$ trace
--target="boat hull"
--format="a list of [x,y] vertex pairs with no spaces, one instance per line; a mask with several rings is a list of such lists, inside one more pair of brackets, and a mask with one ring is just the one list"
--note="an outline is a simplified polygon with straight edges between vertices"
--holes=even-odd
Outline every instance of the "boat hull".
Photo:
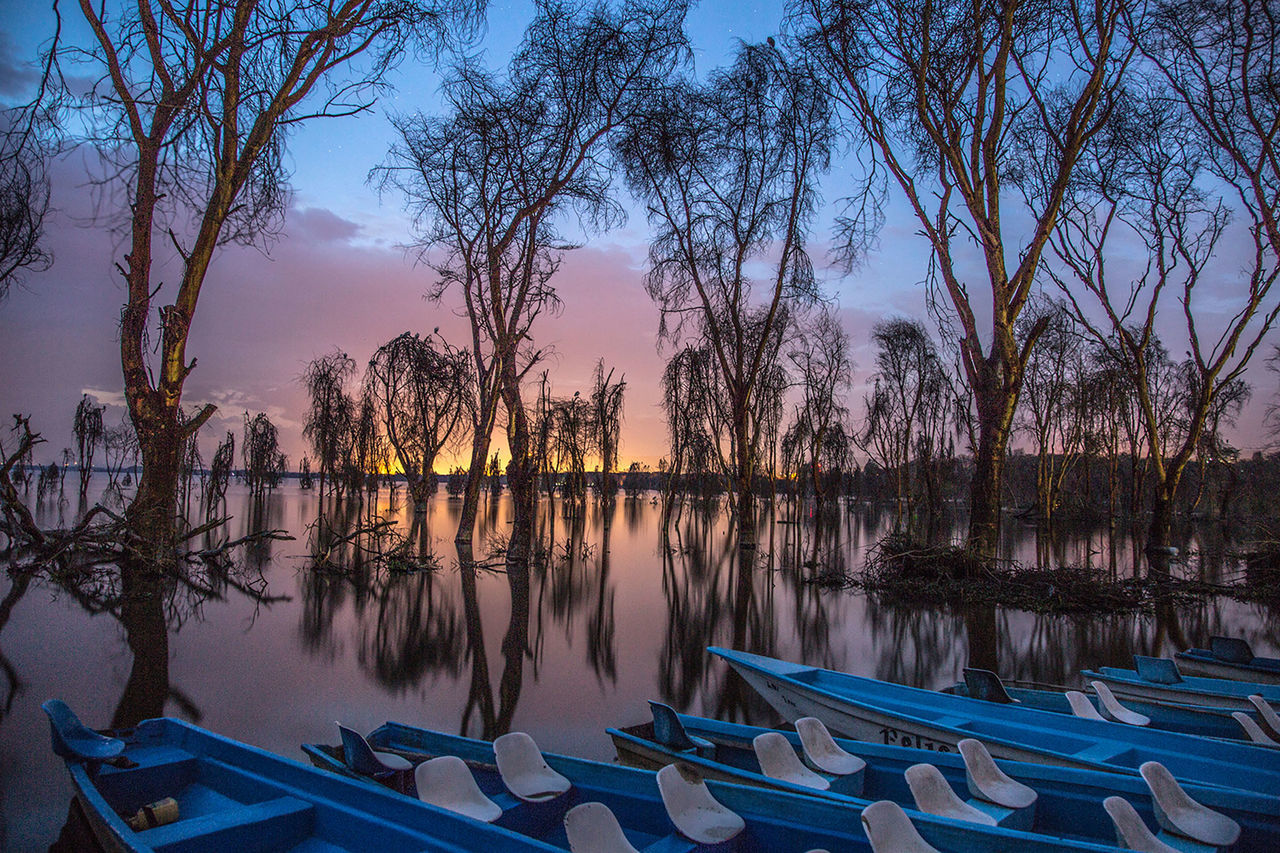
[[1175,655],[1180,672],[1192,676],[1251,682],[1259,684],[1280,685],[1280,672],[1262,667],[1243,666],[1199,656],[1180,654]]
[[[784,853],[818,848],[836,851],[869,851],[869,845],[859,826],[860,801],[829,802],[803,794],[711,779],[707,784],[716,800],[746,819],[747,829],[731,848],[737,853]],[[672,846],[655,835],[654,820],[668,824],[652,773],[620,765],[545,754],[547,765],[571,780],[576,801],[600,801],[611,807],[629,838],[644,839],[634,845],[642,850],[703,851],[704,847]],[[395,752],[414,762],[446,753],[466,760],[481,790],[501,804],[507,795],[495,767],[491,743],[388,722],[367,737],[376,750]],[[1075,850],[1114,850],[1113,843],[1093,844],[1076,840],[1069,841],[1002,828],[991,828],[915,813],[911,817],[925,840],[943,852],[998,851],[1034,853]],[[303,749],[317,765],[345,772],[333,749],[307,743]],[[497,824],[514,828],[516,818],[504,812]],[[546,818],[547,825],[560,823],[554,812]]]
[[[922,762],[936,766],[953,789],[965,797],[967,789],[965,764],[959,755],[875,744],[864,741],[840,740],[838,746],[867,762],[862,777],[829,778],[829,788],[824,791],[805,788],[762,775],[754,754],[753,739],[767,729],[680,714],[679,721],[689,735],[712,745],[694,753],[667,748],[655,735],[652,723],[608,730],[620,760],[632,766],[655,768],[678,761],[690,764],[708,778],[801,792],[813,797],[851,802],[891,798],[910,811],[915,803],[903,776],[908,767]],[[1031,820],[1021,827],[1045,834],[1110,844],[1115,831],[1101,804],[1107,796],[1118,795],[1129,801],[1149,827],[1156,824],[1149,788],[1140,776],[1032,763],[1001,761],[1001,768],[1013,778],[1035,790],[1039,796]],[[1217,787],[1188,785],[1186,790],[1200,802],[1230,816],[1242,826],[1240,850],[1280,850],[1280,801],[1273,797],[1250,795]],[[799,735],[786,730],[782,733],[799,753]]]
[[982,740],[994,757],[1130,773],[1149,760],[1161,761],[1181,781],[1259,792],[1280,791],[1280,756],[1275,751],[1245,743],[1162,732],[939,693],[713,647],[709,651],[722,657],[789,721],[812,715],[840,734],[877,743],[905,745],[939,751],[953,751],[960,739],[973,737]]
[[1144,680],[1138,677],[1135,671],[1110,667],[1103,667],[1096,671],[1085,670],[1082,674],[1085,678],[1104,681],[1118,698],[1201,707],[1211,707],[1233,711],[1244,711],[1251,714],[1256,710],[1246,697],[1255,692],[1274,705],[1280,702],[1280,685],[1265,685],[1226,679],[1208,679],[1194,677],[1189,681],[1167,684]]

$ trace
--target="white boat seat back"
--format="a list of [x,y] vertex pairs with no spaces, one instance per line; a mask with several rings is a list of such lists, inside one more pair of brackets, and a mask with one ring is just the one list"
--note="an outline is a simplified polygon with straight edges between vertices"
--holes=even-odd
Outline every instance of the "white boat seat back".
[[1111,819],[1115,828],[1118,847],[1143,853],[1179,853],[1175,849],[1161,841],[1147,826],[1131,804],[1126,800],[1118,796],[1110,796],[1104,800],[1103,805]]
[[1149,726],[1152,720],[1147,716],[1124,707],[1116,698],[1108,686],[1102,681],[1094,680],[1089,683],[1097,695],[1102,708],[1103,716],[1117,722],[1138,726]]
[[456,756],[448,755],[430,759],[418,765],[415,771],[415,779],[419,800],[474,819],[490,823],[502,816],[502,809],[481,791],[470,769],[462,759]]
[[939,853],[936,849],[928,844],[920,835],[901,806],[890,800],[881,800],[864,807],[861,814],[861,821],[864,831],[870,842],[873,853]]
[[588,802],[577,805],[565,814],[564,823],[571,853],[640,853],[626,838],[616,817],[609,807],[600,802]]
[[1280,738],[1280,716],[1270,704],[1259,694],[1252,694],[1247,698],[1256,709],[1263,724],[1271,729],[1271,733],[1275,738]]
[[929,764],[917,764],[908,768],[904,773],[918,810],[934,815],[993,826],[997,824],[996,818],[976,808],[960,799],[937,767]]
[[1265,732],[1254,719],[1243,712],[1237,711],[1230,714],[1240,725],[1252,743],[1263,746],[1274,747],[1280,746],[1280,742],[1276,741]]
[[863,759],[848,752],[837,744],[827,728],[819,719],[812,717],[805,717],[795,720],[795,727],[800,738],[805,756],[810,765],[821,771],[839,776],[845,776],[860,772],[865,769],[866,763]]
[[827,790],[830,786],[829,781],[811,770],[803,764],[795,752],[789,740],[781,732],[765,732],[753,738],[753,748],[763,774],[771,778],[819,790]]
[[964,761],[968,788],[973,797],[1010,809],[1017,810],[1034,805],[1038,795],[1032,788],[1011,778],[997,766],[986,747],[977,739],[967,738],[958,742],[958,749]]
[[716,844],[724,842],[738,835],[745,827],[743,819],[714,799],[701,777],[689,765],[669,764],[657,772],[657,780],[660,793],[669,817],[683,836],[700,844]]
[[1139,769],[1153,796],[1155,816],[1159,825],[1169,832],[1217,848],[1231,846],[1240,836],[1240,826],[1232,819],[1197,802],[1187,794],[1168,770],[1160,762],[1149,761],[1142,764]]
[[1078,691],[1067,691],[1066,695],[1073,714],[1080,718],[1099,721],[1106,721],[1090,701],[1086,695]]
[[533,802],[550,799],[566,792],[571,786],[569,780],[549,767],[533,739],[525,732],[512,732],[501,736],[493,742],[495,757],[501,778],[508,789],[520,799]]

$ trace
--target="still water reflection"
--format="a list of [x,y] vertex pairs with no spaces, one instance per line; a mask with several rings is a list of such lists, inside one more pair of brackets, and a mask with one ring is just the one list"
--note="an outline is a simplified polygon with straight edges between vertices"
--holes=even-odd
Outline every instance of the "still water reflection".
[[[316,526],[317,498],[290,485],[255,504],[232,489],[232,538],[259,529],[283,529],[294,541],[260,540],[231,568],[199,565],[184,584],[128,571],[106,586],[87,589],[17,574],[0,582],[0,849],[44,849],[59,835],[71,796],[64,772],[49,751],[40,701],[62,697],[93,726],[120,725],[165,712],[288,756],[300,757],[300,742],[335,739],[334,720],[368,730],[389,718],[489,738],[514,728],[530,731],[545,749],[607,759],[613,755],[604,727],[640,721],[650,697],[696,713],[772,725],[773,712],[704,652],[707,645],[723,645],[926,687],[945,686],[971,661],[1019,678],[1064,683],[1083,667],[1127,664],[1133,652],[1164,654],[1218,632],[1241,633],[1263,654],[1280,646],[1276,619],[1265,609],[1224,599],[1142,616],[1049,617],[991,607],[941,611],[882,607],[869,597],[809,582],[832,571],[853,571],[893,519],[868,507],[843,508],[822,526],[789,505],[763,523],[756,554],[739,556],[728,520],[716,510],[683,510],[665,544],[660,534],[661,509],[649,495],[567,513],[563,503],[543,504],[536,561],[527,566],[508,564],[501,549],[510,528],[505,498],[485,504],[474,549],[459,552],[451,542],[460,505],[440,494],[418,518],[384,491],[377,504],[329,510],[324,526]],[[1048,542],[1010,521],[1004,546],[1008,556],[1132,571],[1134,552],[1123,536],[1092,530]],[[1214,578],[1232,570],[1219,535],[1191,543],[1208,556],[1193,569]],[[349,531],[380,518],[395,522],[393,538],[351,537]],[[414,571],[390,571],[387,564],[425,567]]]

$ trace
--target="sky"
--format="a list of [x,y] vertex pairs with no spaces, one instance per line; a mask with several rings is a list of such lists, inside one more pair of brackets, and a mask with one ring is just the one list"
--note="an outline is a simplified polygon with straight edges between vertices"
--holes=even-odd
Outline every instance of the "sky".
[[[283,234],[267,253],[227,246],[214,259],[193,326],[187,354],[199,360],[183,394],[187,406],[213,401],[219,412],[202,433],[206,460],[226,430],[240,436],[243,413],[265,411],[277,426],[293,467],[305,451],[301,429],[307,400],[298,379],[310,360],[338,348],[363,366],[378,345],[405,331],[428,332],[437,326],[453,343],[467,340],[458,299],[435,305],[424,298],[432,277],[408,247],[413,229],[397,195],[380,196],[367,180],[369,170],[381,163],[394,138],[388,113],[437,112],[439,75],[433,68],[407,63],[391,79],[396,89],[370,115],[305,124],[287,143],[293,195]],[[26,413],[48,442],[36,451],[39,462],[55,461],[73,441],[70,422],[82,392],[106,404],[109,427],[124,418],[117,329],[124,284],[113,266],[123,254],[118,239],[93,212],[82,153],[73,151],[54,165],[53,216],[46,235],[56,261],[49,271],[32,275],[0,305],[0,415]],[[659,381],[668,351],[657,342],[659,315],[643,288],[648,237],[644,216],[634,210],[625,226],[597,236],[567,255],[555,282],[564,311],[536,321],[535,340],[555,351],[547,365],[555,395],[587,392],[597,358],[626,376],[627,389],[620,459],[655,466],[666,451]],[[904,316],[925,320],[926,246],[907,210],[891,208],[875,252],[854,272],[846,275],[825,261],[828,225],[849,169],[839,159],[822,184],[826,205],[811,240],[821,277],[852,340],[857,382],[848,399],[856,418],[875,355],[869,343],[870,328],[881,319]],[[759,41],[779,31],[782,2],[743,4],[723,0],[698,4],[688,21],[697,74],[726,63],[738,41]],[[0,0],[0,102],[20,97],[31,81],[34,48],[52,32],[47,5]],[[499,2],[489,6],[487,31],[479,47],[492,67],[504,64],[532,13],[530,2]],[[1248,373],[1255,394],[1232,440],[1248,452],[1265,445],[1260,422],[1277,383],[1259,363]],[[68,39],[85,38],[77,7],[64,8]],[[1232,309],[1229,294],[1207,310]],[[1170,334],[1177,336],[1177,317],[1169,311]]]

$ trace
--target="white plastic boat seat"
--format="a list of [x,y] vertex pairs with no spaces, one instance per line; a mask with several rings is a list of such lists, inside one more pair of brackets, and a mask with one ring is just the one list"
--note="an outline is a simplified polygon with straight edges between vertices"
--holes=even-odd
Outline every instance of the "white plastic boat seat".
[[1090,685],[1097,695],[1101,706],[1103,716],[1116,722],[1143,727],[1150,725],[1151,719],[1147,716],[1124,707],[1116,698],[1108,686],[1103,681],[1093,680]]
[[827,790],[830,786],[829,780],[807,768],[796,754],[789,740],[781,732],[765,732],[753,738],[753,748],[763,774],[771,778],[819,790]]
[[1280,747],[1280,742],[1278,742],[1265,732],[1254,719],[1243,712],[1237,711],[1230,714],[1241,726],[1252,744],[1270,747]]
[[148,848],[161,849],[167,846],[181,847],[183,842],[198,839],[202,849],[253,849],[263,837],[294,838],[298,844],[309,834],[315,819],[313,805],[294,797],[282,796],[253,804],[239,804],[234,808],[185,819],[181,817],[175,822],[139,832],[138,836]]
[[1074,716],[1084,719],[1103,721],[1107,721],[1098,711],[1085,694],[1079,691],[1066,691],[1067,698]]
[[967,738],[959,742],[958,749],[964,761],[968,788],[972,797],[1014,810],[1030,808],[1035,805],[1038,795],[1034,789],[1010,777],[998,767],[984,744],[975,739]]
[[1152,793],[1154,804],[1154,811],[1158,824],[1171,833],[1217,848],[1230,846],[1240,837],[1240,826],[1233,819],[1201,804],[1190,797],[1167,769],[1160,762],[1149,761],[1142,764],[1139,770]]
[[1259,694],[1252,694],[1247,697],[1258,713],[1260,721],[1264,729],[1270,729],[1269,734],[1275,739],[1280,739],[1280,714]]
[[626,837],[615,815],[604,803],[588,802],[577,805],[565,814],[564,823],[571,853],[640,853]]
[[823,722],[815,717],[803,717],[795,721],[795,728],[800,738],[805,758],[811,766],[817,770],[836,776],[847,776],[865,771],[866,765],[865,760],[848,752],[838,745]]
[[657,772],[659,790],[668,815],[679,832],[687,838],[700,844],[718,844],[734,838],[746,827],[742,818],[715,800],[700,775],[686,764],[669,764]]
[[456,756],[448,755],[433,758],[419,764],[415,771],[415,779],[419,800],[480,821],[493,822],[503,814],[502,808],[481,791],[470,769],[462,759]]
[[548,800],[567,792],[572,787],[568,779],[549,767],[531,736],[523,732],[510,732],[494,740],[493,745],[496,763],[501,777],[508,790],[522,800],[533,802]]
[[861,823],[870,842],[873,853],[939,853],[936,849],[927,843],[919,834],[907,815],[897,803],[887,800],[881,800],[864,807],[861,814]]
[[917,764],[908,768],[905,772],[906,779],[918,810],[943,817],[994,826],[997,822],[996,818],[961,800],[935,765]]
[[1143,853],[1177,853],[1179,852],[1156,837],[1147,826],[1131,804],[1120,796],[1111,796],[1104,799],[1103,806],[1111,819],[1116,832],[1117,846]]

